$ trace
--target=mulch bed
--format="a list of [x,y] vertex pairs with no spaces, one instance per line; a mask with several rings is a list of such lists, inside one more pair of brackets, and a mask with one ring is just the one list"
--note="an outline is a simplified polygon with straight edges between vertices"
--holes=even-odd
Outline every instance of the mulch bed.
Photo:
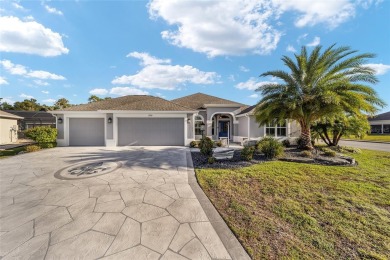
[[[335,157],[330,157],[322,155],[320,151],[316,150],[312,153],[315,155],[311,158],[302,156],[302,150],[298,149],[295,147],[291,147],[289,148],[285,148],[285,153],[283,157],[275,160],[303,163],[312,164],[326,165],[339,166],[353,166],[357,164],[352,158],[343,156],[339,154]],[[269,161],[264,155],[259,153],[255,153],[252,161],[246,161],[242,159],[240,155],[241,151],[235,149],[234,154],[232,159],[217,160],[215,163],[211,164],[208,163],[208,158],[197,151],[193,151],[191,152],[194,168],[210,168],[229,169],[236,168],[245,167]]]

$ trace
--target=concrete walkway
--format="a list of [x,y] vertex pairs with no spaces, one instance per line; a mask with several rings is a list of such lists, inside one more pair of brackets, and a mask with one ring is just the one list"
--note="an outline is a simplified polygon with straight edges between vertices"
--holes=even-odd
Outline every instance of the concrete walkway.
[[0,160],[0,258],[5,259],[17,258],[30,259],[168,259],[226,259],[249,258],[241,248],[235,246],[234,250],[240,250],[238,254],[230,249],[226,237],[232,240],[230,233],[221,240],[189,184],[187,171],[188,149],[181,147],[115,148],[69,148],[49,149]]

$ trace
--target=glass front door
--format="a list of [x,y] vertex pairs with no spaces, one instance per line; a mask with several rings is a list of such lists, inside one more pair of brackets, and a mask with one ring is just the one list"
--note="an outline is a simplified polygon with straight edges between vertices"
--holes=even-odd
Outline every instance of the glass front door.
[[229,121],[219,121],[219,130],[218,137],[228,137],[229,129]]

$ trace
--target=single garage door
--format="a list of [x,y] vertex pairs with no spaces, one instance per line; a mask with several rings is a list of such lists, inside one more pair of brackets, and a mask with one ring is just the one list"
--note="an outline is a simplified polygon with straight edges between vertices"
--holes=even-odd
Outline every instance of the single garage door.
[[184,118],[118,118],[118,146],[125,146],[132,145],[139,146],[184,146]]
[[69,146],[105,146],[104,137],[104,118],[69,118]]

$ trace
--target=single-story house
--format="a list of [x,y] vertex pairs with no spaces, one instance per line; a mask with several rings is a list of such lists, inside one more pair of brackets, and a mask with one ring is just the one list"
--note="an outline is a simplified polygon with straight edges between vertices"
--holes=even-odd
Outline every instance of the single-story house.
[[389,112],[383,113],[373,117],[369,118],[368,120],[371,126],[371,134],[390,134],[390,110]]
[[191,141],[200,139],[203,134],[215,140],[222,138],[227,138],[231,141],[240,142],[245,139],[257,139],[269,135],[280,137],[300,136],[295,123],[288,121],[284,124],[258,127],[253,114],[254,106],[251,107],[240,103],[200,93],[191,95],[169,101],[158,97],[142,95],[132,95],[80,105],[74,106],[58,111],[50,111],[56,118],[58,133],[58,138],[57,142],[59,146],[158,146],[162,145],[181,146],[189,145]]
[[45,111],[29,111],[9,110],[5,110],[7,113],[14,114],[14,115],[22,117],[22,119],[18,120],[18,125],[20,130],[25,130],[39,126],[44,126],[55,127],[56,120],[54,116],[52,114]]
[[23,119],[23,117],[17,116],[0,110],[0,144],[5,144],[14,143],[17,141],[18,137],[17,133],[18,131],[18,125],[17,121],[21,119]]

